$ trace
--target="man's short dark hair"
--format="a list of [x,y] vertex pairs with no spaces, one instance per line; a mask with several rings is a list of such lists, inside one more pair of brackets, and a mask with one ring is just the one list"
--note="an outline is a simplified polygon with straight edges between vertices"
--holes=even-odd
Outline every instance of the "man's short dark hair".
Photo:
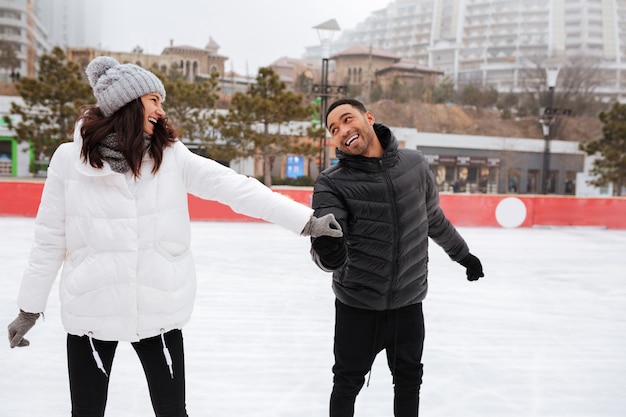
[[363,103],[355,99],[349,98],[343,98],[335,101],[331,104],[326,112],[325,117],[325,124],[327,127],[327,121],[329,113],[337,107],[341,105],[347,104],[352,106],[359,110],[364,115],[367,111]]

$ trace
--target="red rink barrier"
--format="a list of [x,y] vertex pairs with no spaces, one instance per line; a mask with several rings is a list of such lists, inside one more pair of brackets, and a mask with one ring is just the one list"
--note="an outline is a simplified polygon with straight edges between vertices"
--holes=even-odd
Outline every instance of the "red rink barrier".
[[43,188],[43,182],[24,182],[10,181],[6,182],[0,181],[0,216],[9,216],[34,217],[37,212]]
[[[611,229],[626,229],[626,197],[596,198],[581,198],[569,196],[460,194],[440,194],[441,206],[447,216],[455,226],[480,227],[522,227],[545,226],[581,226],[604,227]],[[0,216],[11,216],[34,217],[37,211],[43,186],[42,181],[21,181],[9,180],[0,182]],[[190,219],[194,220],[213,221],[259,221],[259,220],[235,213],[228,207],[216,202],[203,200],[190,195],[189,200]],[[274,190],[286,195],[296,201],[309,206],[312,192],[312,187],[275,187]]]
[[[260,221],[257,219],[233,212],[229,207],[216,202],[201,199],[192,195],[188,195],[190,218],[194,220],[219,221]],[[312,188],[308,187],[273,187],[274,190],[281,193],[298,202],[310,207],[311,202]]]
[[[456,194],[441,194],[440,199],[442,208],[452,223],[458,226],[503,227],[563,226],[584,226],[605,227],[611,229],[626,229],[626,198],[622,197],[600,198],[583,198],[571,196],[515,195]],[[512,217],[518,217],[513,226],[502,224],[496,216],[498,209],[502,204],[515,199],[525,208],[525,212],[514,212]]]

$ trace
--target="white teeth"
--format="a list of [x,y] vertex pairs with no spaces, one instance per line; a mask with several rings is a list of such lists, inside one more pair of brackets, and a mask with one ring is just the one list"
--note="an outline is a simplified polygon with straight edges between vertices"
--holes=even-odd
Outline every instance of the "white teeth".
[[155,119],[150,117],[148,120],[150,123],[155,124],[157,123],[157,120]]
[[345,143],[346,146],[350,146],[353,141],[357,139],[359,135],[357,134],[353,136],[348,139]]

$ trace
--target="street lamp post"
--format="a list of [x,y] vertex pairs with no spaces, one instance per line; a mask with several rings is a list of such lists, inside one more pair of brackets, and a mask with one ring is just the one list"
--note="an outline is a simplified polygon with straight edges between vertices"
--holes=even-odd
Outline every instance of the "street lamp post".
[[321,71],[321,110],[320,112],[321,124],[324,129],[324,137],[321,141],[321,145],[323,154],[321,160],[321,166],[320,171],[329,166],[329,158],[330,154],[328,150],[327,139],[326,119],[325,117],[328,106],[328,99],[331,87],[329,85],[328,75],[329,69],[330,46],[335,33],[341,30],[336,20],[332,19],[313,27],[317,31],[321,45],[322,66]]
[[544,137],[545,147],[544,145],[543,163],[542,186],[542,194],[548,194],[550,182],[550,155],[551,125],[553,121],[554,105],[554,92],[559,71],[558,67],[554,68],[546,68],[546,74],[548,91],[548,102],[543,114],[539,121],[542,127],[542,132]]

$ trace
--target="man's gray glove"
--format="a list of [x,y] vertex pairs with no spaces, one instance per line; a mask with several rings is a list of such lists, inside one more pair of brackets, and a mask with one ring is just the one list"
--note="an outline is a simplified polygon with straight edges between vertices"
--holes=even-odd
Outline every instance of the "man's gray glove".
[[38,313],[29,313],[21,310],[17,318],[8,325],[8,336],[11,348],[29,346],[30,342],[24,338],[25,334],[33,327],[40,314]]
[[317,237],[321,236],[342,237],[343,233],[340,225],[337,221],[332,213],[331,213],[319,218],[312,216],[307,223],[301,233],[302,236],[306,236]]

